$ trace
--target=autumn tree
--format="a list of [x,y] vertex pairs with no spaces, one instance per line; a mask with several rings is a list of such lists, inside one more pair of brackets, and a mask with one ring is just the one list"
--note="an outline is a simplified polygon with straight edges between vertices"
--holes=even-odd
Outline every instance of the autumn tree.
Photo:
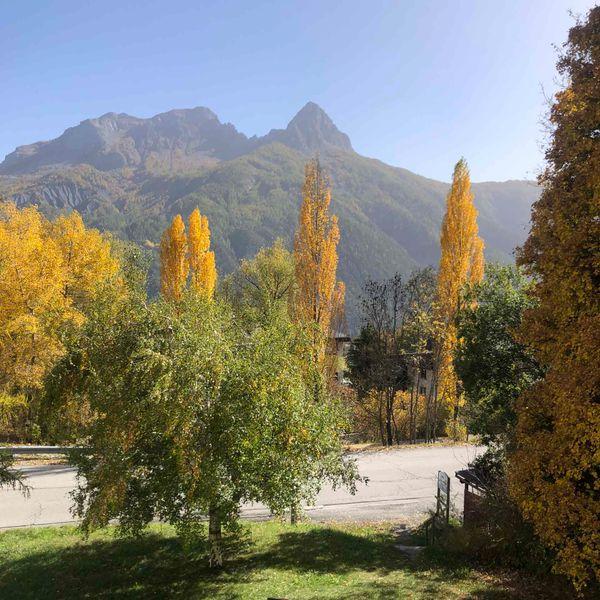
[[408,366],[402,352],[400,322],[402,316],[405,294],[401,276],[398,274],[390,279],[381,282],[370,281],[365,284],[362,300],[363,326],[358,337],[354,341],[348,353],[348,363],[350,371],[350,379],[358,394],[359,400],[369,400],[373,394],[376,398],[379,406],[381,443],[390,446],[397,440],[397,430],[394,420],[394,405],[398,391],[407,388],[409,379]]
[[0,203],[0,420],[11,437],[31,439],[38,427],[40,392],[47,372],[64,352],[67,341],[77,333],[98,295],[109,288],[116,294],[121,293],[118,261],[108,240],[95,230],[85,228],[80,215],[75,213],[49,221],[34,207],[19,209],[12,203]]
[[525,314],[520,337],[532,346],[536,358],[546,370],[544,378],[523,395],[518,403],[517,450],[511,461],[512,491],[524,514],[544,542],[556,552],[555,571],[568,575],[579,588],[600,577],[600,247],[600,8],[596,6],[571,29],[557,66],[566,86],[556,94],[549,117],[552,136],[546,152],[547,167],[538,181],[544,190],[533,208],[531,233],[517,259],[534,281],[532,294],[537,304]]
[[0,209],[0,387],[11,391],[40,389],[46,371],[63,352],[64,335],[70,330],[79,327],[85,318],[87,308],[102,286],[116,277],[118,270],[118,262],[112,253],[109,242],[95,230],[86,229],[77,212],[49,222],[35,207],[19,209],[12,203],[3,203]]
[[163,298],[177,302],[181,300],[186,287],[189,270],[188,243],[185,230],[185,225],[180,215],[176,215],[173,219],[171,224],[163,233],[160,246],[160,287]]
[[197,207],[191,214],[189,219],[188,240],[188,256],[189,268],[191,276],[190,287],[193,291],[207,299],[213,298],[217,277],[214,252],[210,250],[210,232],[208,220],[206,216],[201,215]]
[[[348,353],[348,364],[350,371],[350,380],[358,395],[358,401],[368,409],[375,399],[377,406],[375,410],[382,444],[389,445],[400,441],[400,432],[395,418],[400,391],[409,391],[407,408],[409,436],[413,441],[416,436],[416,409],[420,384],[419,379],[421,369],[426,367],[429,361],[428,343],[431,331],[429,324],[435,289],[435,277],[431,268],[414,271],[405,282],[399,273],[387,280],[366,282],[362,297],[363,324],[359,335],[353,342]],[[426,421],[434,416],[427,414]]]
[[437,393],[449,412],[449,433],[455,439],[460,436],[459,413],[462,402],[455,370],[453,366],[452,355],[457,343],[456,327],[454,321],[458,309],[461,290],[466,283],[479,281],[483,275],[483,242],[478,234],[477,211],[474,205],[469,172],[466,161],[462,158],[455,166],[452,184],[446,200],[446,209],[441,230],[441,255],[438,274],[438,284],[437,288],[439,317],[443,327],[443,332],[436,351]]
[[293,308],[295,319],[312,327],[314,340],[314,358],[320,362],[324,360],[328,340],[331,335],[331,320],[336,311],[336,304],[341,304],[340,293],[336,294],[337,246],[339,239],[339,230],[336,217],[329,214],[331,198],[330,184],[318,160],[314,159],[308,162],[305,169],[305,177],[302,192],[303,197],[294,244],[294,254],[296,289]]

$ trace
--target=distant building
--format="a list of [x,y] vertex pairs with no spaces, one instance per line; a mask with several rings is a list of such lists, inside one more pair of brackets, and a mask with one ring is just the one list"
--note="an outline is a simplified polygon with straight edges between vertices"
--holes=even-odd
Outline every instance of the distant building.
[[334,337],[335,343],[336,364],[335,365],[335,377],[337,382],[343,385],[349,385],[350,383],[347,376],[347,363],[346,361],[347,355],[352,343],[352,339],[347,334],[337,332]]

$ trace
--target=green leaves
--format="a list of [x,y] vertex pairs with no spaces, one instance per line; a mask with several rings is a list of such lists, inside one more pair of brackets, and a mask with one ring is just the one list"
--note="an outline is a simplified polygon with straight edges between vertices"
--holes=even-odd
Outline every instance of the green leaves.
[[76,458],[81,478],[75,500],[86,531],[105,524],[111,519],[118,519],[123,533],[136,534],[155,517],[172,523],[187,535],[204,530],[196,522],[211,509],[227,527],[235,524],[241,502],[264,502],[275,512],[282,512],[292,504],[312,500],[324,476],[336,483],[352,483],[356,471],[342,460],[341,433],[342,408],[329,397],[317,406],[307,383],[303,335],[288,319],[272,318],[251,329],[242,326],[227,306],[188,294],[177,307],[165,302],[150,304],[132,302],[118,314],[97,314],[97,320],[89,322],[75,352],[85,360],[66,360],[54,376],[64,392],[87,402],[96,416],[86,432],[91,456]]
[[482,282],[468,286],[464,292],[459,313],[457,318],[459,343],[454,358],[455,366],[466,396],[466,410],[470,431],[483,436],[484,442],[491,443],[499,437],[512,436],[516,422],[515,402],[522,391],[541,377],[542,372],[529,350],[516,337],[516,330],[520,324],[524,310],[531,307],[533,302],[528,294],[529,283],[519,270],[511,266],[488,265],[485,278]]

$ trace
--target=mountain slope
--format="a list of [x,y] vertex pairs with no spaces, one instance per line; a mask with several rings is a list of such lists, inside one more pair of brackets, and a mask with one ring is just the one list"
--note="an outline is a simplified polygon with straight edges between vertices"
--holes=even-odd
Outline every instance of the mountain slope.
[[[64,151],[64,140],[37,144],[15,151],[0,167],[0,191],[22,205],[36,202],[47,213],[78,209],[89,224],[150,246],[157,244],[162,230],[177,211],[186,216],[197,206],[210,219],[219,270],[224,274],[235,268],[241,258],[250,256],[279,236],[291,242],[297,219],[304,164],[317,151],[333,185],[332,211],[338,215],[341,229],[339,276],[347,283],[350,322],[356,327],[358,296],[365,279],[388,277],[396,271],[407,272],[416,267],[437,263],[439,252],[439,231],[448,185],[354,153],[350,141],[318,106],[310,103],[282,130],[274,130],[261,138],[248,138],[203,109],[175,111],[144,120],[117,114],[112,135],[108,123],[92,124],[103,130],[103,147],[93,145]],[[487,258],[509,261],[513,248],[525,239],[531,203],[537,198],[539,188],[530,182],[513,181],[502,183],[482,183],[473,185]],[[106,157],[117,154],[122,167],[106,168]]]

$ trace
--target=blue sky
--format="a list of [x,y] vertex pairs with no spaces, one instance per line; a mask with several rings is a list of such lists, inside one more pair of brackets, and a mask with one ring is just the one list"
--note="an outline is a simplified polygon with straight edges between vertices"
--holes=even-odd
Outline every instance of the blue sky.
[[56,137],[68,126],[112,110],[145,117],[174,108],[207,106],[248,135],[266,133],[271,127],[283,127],[309,99],[321,104],[341,130],[348,133],[358,152],[436,179],[448,180],[457,158],[466,156],[475,181],[535,177],[542,163],[540,120],[544,113],[544,95],[555,90],[555,44],[562,44],[573,21],[567,10],[585,14],[595,0],[350,1],[310,0],[297,1],[127,0],[3,0],[0,12],[0,113],[1,117],[0,158],[19,145]]

